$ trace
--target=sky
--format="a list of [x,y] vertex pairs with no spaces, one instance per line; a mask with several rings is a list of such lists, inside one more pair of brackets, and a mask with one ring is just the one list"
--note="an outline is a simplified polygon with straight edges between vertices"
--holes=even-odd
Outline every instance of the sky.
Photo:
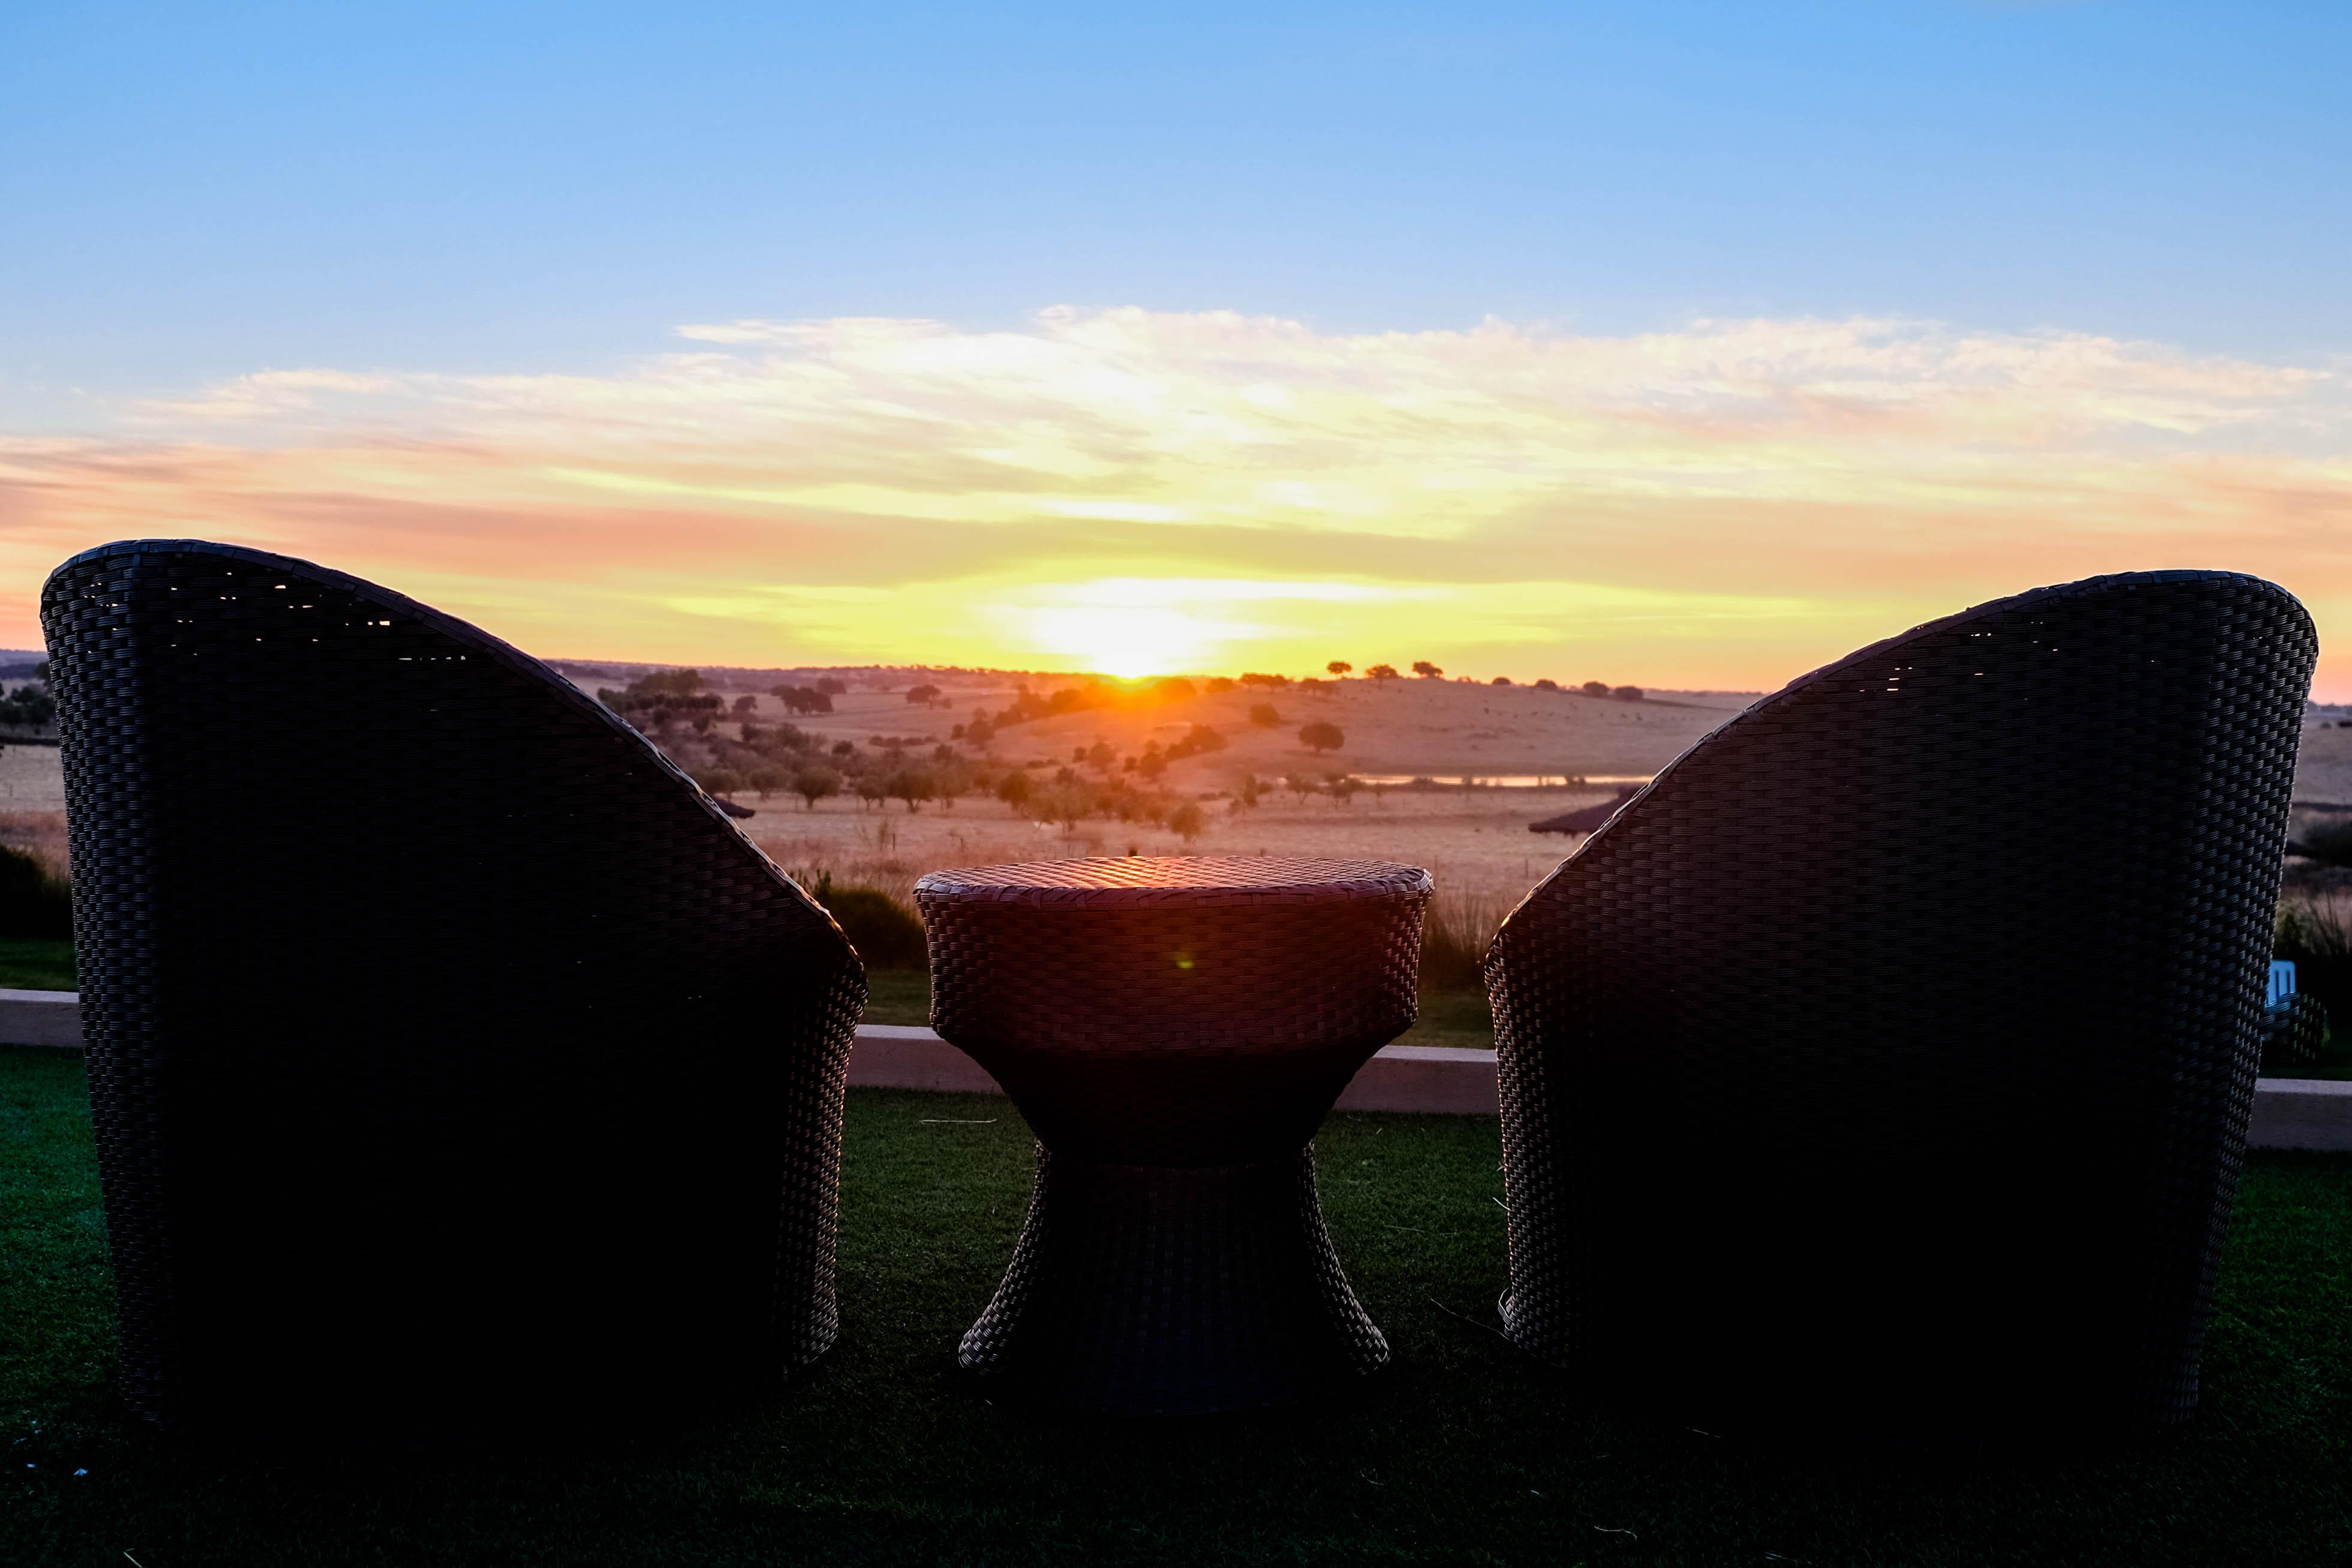
[[1436,661],[1464,674],[1766,689],[1864,643],[1983,599],[2100,571],[2196,565],[2260,572],[2298,593],[2321,625],[2323,697],[2351,697],[2352,465],[2352,6],[1885,0],[1870,5],[958,6],[76,5],[0,6],[0,646],[36,646],[38,582],[73,550],[118,537],[199,535],[285,550],[386,582],[547,655],[711,664],[935,663],[1158,674]]

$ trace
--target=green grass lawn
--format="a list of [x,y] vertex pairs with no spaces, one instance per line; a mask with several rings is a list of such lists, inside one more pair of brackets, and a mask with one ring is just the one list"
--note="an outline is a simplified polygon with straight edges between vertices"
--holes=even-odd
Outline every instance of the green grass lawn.
[[950,1352],[1004,1265],[1025,1200],[1031,1157],[1024,1126],[1002,1099],[853,1091],[845,1141],[844,1341],[777,1403],[719,1424],[581,1439],[564,1451],[335,1458],[289,1434],[282,1449],[226,1453],[156,1438],[119,1416],[106,1390],[112,1358],[104,1239],[80,1068],[72,1054],[0,1050],[0,1563],[177,1567],[198,1563],[566,1564],[672,1563],[1588,1563],[1595,1564],[2315,1563],[2352,1560],[2352,1158],[2264,1155],[2252,1161],[2219,1291],[2200,1416],[2171,1439],[2081,1458],[1819,1451],[1790,1442],[1721,1438],[1589,1406],[1575,1387],[1442,1307],[1487,1323],[1505,1273],[1496,1129],[1492,1119],[1335,1116],[1317,1145],[1330,1226],[1366,1303],[1391,1337],[1397,1362],[1354,1395],[1291,1413],[1151,1423],[1070,1418],[997,1403],[957,1375]]
[[31,938],[0,938],[0,988],[31,989],[71,990],[77,988],[74,946],[71,941]]
[[[1422,998],[1420,1020],[1398,1043],[1492,1049],[1492,1016],[1484,996],[1475,993],[1429,993]],[[929,1023],[929,985],[927,971],[880,968],[868,970],[869,998],[865,1021],[879,1024],[920,1025]]]

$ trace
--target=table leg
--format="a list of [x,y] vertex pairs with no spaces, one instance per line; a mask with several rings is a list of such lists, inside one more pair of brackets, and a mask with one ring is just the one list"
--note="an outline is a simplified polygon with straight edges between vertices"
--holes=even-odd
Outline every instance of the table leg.
[[1311,1146],[1288,1158],[1252,1165],[1201,1168],[1106,1166],[1055,1156],[1040,1145],[1036,1190],[1009,1270],[988,1308],[962,1340],[959,1360],[968,1370],[1018,1378],[1055,1401],[1100,1411],[1142,1414],[1197,1414],[1287,1404],[1318,1383],[1370,1373],[1389,1361],[1388,1345],[1350,1290],[1327,1233],[1317,1199]]

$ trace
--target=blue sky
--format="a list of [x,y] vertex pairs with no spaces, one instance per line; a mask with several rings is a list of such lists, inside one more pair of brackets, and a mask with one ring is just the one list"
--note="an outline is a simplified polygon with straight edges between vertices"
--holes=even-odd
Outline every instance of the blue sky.
[[1980,4],[1348,6],[183,5],[20,2],[0,13],[0,351],[15,423],[80,423],[71,389],[110,393],[307,362],[469,371],[597,363],[675,321],[718,317],[928,316],[982,326],[1055,303],[1274,313],[1346,331],[1468,325],[1487,315],[1624,331],[1703,316],[1905,314],[2011,329],[2049,325],[2284,359],[2351,347],[2352,5]]

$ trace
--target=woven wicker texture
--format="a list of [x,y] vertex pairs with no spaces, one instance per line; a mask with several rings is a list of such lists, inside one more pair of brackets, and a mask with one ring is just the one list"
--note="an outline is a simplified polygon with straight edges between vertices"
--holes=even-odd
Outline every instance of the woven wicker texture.
[[1832,1425],[1929,1436],[2183,1419],[2196,1402],[2199,1345],[2248,1123],[2299,714],[2316,651],[2311,622],[2283,590],[2241,575],[2168,571],[2097,579],[1988,604],[1858,653],[1762,701],[1685,755],[1531,894],[1500,929],[1486,960],[1499,1047],[1511,1256],[1507,1329],[1528,1350],[1714,1420]]
[[1283,1404],[1323,1378],[1366,1373],[1386,1363],[1387,1346],[1349,1291],[1316,1206],[1309,1138],[1356,1069],[1415,1019],[1422,916],[1432,888],[1425,872],[1371,861],[1124,859],[933,873],[916,884],[931,950],[934,1028],[988,1068],[1013,1097],[1041,1141],[1038,1189],[1003,1285],[963,1342],[961,1362],[1079,1407],[1139,1414],[1202,1413]]
[[2329,1033],[2326,1009],[2315,996],[2299,992],[2289,995],[2266,1009],[2263,1020],[2262,1070],[2265,1074],[2290,1075],[2310,1067],[2318,1058]]
[[840,1103],[865,978],[840,930],[642,738],[546,668],[481,632],[386,591],[303,562],[199,541],[136,541],[86,552],[51,576],[42,610],[60,701],[86,1048],[118,1296],[123,1390],[132,1406],[166,1426],[419,1437],[569,1417],[592,1407],[719,1402],[761,1389],[832,1342]]

